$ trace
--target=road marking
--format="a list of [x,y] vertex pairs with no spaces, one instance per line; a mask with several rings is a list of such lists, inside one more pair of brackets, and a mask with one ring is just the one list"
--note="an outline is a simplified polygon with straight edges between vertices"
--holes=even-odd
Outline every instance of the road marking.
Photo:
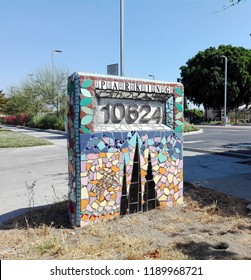
[[200,143],[205,142],[203,141],[198,140],[196,141],[184,141],[185,144]]

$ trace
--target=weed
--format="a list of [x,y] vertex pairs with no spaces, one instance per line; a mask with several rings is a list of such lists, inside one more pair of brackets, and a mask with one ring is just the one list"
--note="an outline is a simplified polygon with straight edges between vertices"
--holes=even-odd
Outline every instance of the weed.
[[28,197],[29,209],[30,211],[33,207],[34,208],[35,203],[34,198],[35,194],[34,190],[36,182],[35,180],[31,185],[28,185],[27,181],[26,183],[25,181],[26,187],[26,188],[28,192],[26,195]]

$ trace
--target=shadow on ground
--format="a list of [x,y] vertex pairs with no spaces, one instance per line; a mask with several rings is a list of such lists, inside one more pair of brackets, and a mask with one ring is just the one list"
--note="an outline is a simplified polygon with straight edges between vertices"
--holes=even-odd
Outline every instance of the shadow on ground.
[[[50,227],[59,228],[71,228],[71,225],[69,221],[68,216],[67,201],[57,203],[44,206],[15,210],[21,214],[15,217],[8,220],[4,222],[0,225],[0,230],[20,229],[31,228],[36,228],[41,225],[45,225]],[[4,215],[14,216],[14,211],[10,213]]]
[[226,216],[235,216],[237,215],[242,216],[246,216],[249,212],[246,208],[250,201],[240,198],[236,197],[226,194],[222,192],[216,191],[210,189],[204,188],[201,186],[196,186],[188,182],[185,182],[184,193],[184,199],[192,200],[198,202],[201,208],[209,207],[210,206],[215,205],[215,207],[211,208],[214,213],[217,212],[221,215]]
[[192,242],[180,243],[176,244],[175,248],[181,251],[192,259],[201,260],[205,260],[214,259],[218,260],[229,259],[233,259],[235,258],[237,254],[233,252],[229,251],[227,251],[228,245],[223,242],[215,244],[217,245],[212,245],[206,242],[198,242],[190,241]]

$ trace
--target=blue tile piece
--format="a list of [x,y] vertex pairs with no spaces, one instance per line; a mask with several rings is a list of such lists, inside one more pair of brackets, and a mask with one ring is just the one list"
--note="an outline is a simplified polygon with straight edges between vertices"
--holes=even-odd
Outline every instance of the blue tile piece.
[[155,131],[149,131],[148,134],[148,138],[154,138],[155,134]]
[[126,148],[128,148],[128,141],[126,141],[121,145],[121,149]]
[[101,142],[97,144],[99,145],[97,145],[100,151],[101,151],[106,148],[105,144],[101,141]]
[[126,139],[128,136],[128,132],[124,132],[120,133],[122,134],[122,139]]
[[80,134],[80,141],[84,141],[85,142],[86,141],[87,143],[90,139],[92,135],[90,134]]
[[155,131],[155,137],[161,137],[161,132],[159,131]]
[[127,166],[130,160],[130,156],[129,153],[124,153],[124,157],[125,163]]
[[147,140],[147,145],[150,146],[154,145],[154,142],[152,138],[148,139]]
[[136,138],[137,135],[136,134],[129,140],[129,144],[131,147],[135,147],[136,146],[136,142],[137,136]]
[[161,153],[159,153],[158,158],[159,162],[162,163],[166,161],[167,161],[167,156]]
[[114,132],[113,135],[114,135],[114,139],[121,140],[123,139],[122,134],[121,132]]
[[97,138],[102,138],[103,133],[101,132],[96,132],[92,135]]
[[111,132],[103,132],[102,134],[104,135],[101,137],[106,138],[104,137],[112,138],[113,140],[114,136],[113,138],[113,133]]
[[85,149],[87,144],[87,142],[80,142],[80,150],[82,153]]

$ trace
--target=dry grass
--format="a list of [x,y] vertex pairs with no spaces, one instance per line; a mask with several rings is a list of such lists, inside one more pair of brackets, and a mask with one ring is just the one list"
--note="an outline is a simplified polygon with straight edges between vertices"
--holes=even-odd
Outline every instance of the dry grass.
[[185,205],[171,208],[157,209],[144,213],[129,215],[113,221],[103,222],[83,228],[72,228],[68,222],[66,201],[43,209],[31,211],[25,215],[9,222],[1,226],[0,235],[0,259],[7,259],[129,259],[133,260],[142,259],[251,259],[251,220],[246,209],[247,201],[218,193],[214,191],[186,184],[184,197]]

